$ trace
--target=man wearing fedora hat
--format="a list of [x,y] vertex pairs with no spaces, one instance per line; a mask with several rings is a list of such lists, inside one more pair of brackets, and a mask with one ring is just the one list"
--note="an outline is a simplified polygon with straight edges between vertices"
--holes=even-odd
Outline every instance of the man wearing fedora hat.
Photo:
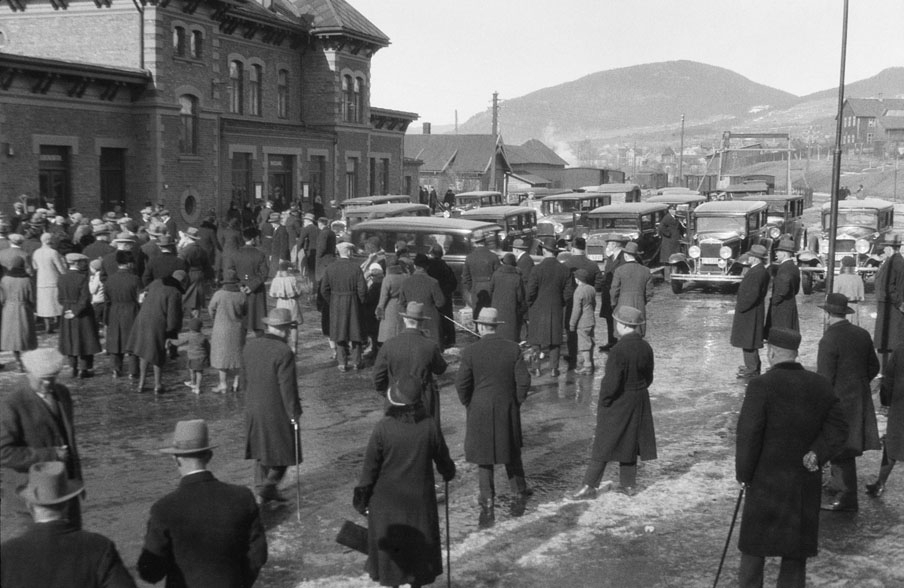
[[500,260],[498,256],[486,247],[486,234],[480,231],[473,236],[474,246],[472,250],[466,257],[462,267],[461,280],[467,297],[467,301],[473,310],[473,314],[477,316],[482,308],[489,305],[491,301],[490,284],[494,273],[500,265]]
[[257,229],[249,228],[243,231],[244,245],[224,258],[223,271],[231,269],[235,271],[239,279],[240,289],[247,297],[247,313],[243,321],[247,329],[259,333],[263,331],[265,327],[263,320],[267,313],[267,299],[266,280],[269,274],[269,267],[266,255],[261,250],[254,246],[257,236]]
[[613,279],[610,288],[610,298],[613,309],[617,310],[619,306],[624,305],[640,310],[645,321],[639,324],[637,330],[641,337],[645,336],[646,305],[651,299],[653,295],[653,283],[650,269],[638,262],[639,249],[637,242],[631,241],[626,244],[622,254],[625,262],[613,271]]
[[595,498],[608,461],[620,462],[619,476],[620,484],[619,491],[630,496],[636,494],[636,458],[646,461],[657,458],[655,435],[648,387],[653,383],[654,358],[653,350],[640,334],[638,328],[644,321],[643,313],[638,309],[622,304],[613,313],[620,341],[611,349],[606,362],[605,373],[600,385],[597,420],[590,461],[580,490],[571,497],[576,500]]
[[183,235],[188,242],[177,254],[183,261],[188,278],[188,282],[183,293],[183,302],[184,310],[192,317],[198,317],[206,302],[208,280],[212,280],[214,276],[213,265],[214,260],[210,258],[205,250],[201,248],[199,241],[201,235],[198,228],[190,227]]
[[361,325],[361,306],[364,301],[367,289],[365,278],[358,263],[349,259],[355,248],[351,243],[342,242],[337,245],[339,258],[327,267],[320,283],[320,294],[327,302],[329,310],[329,336],[337,351],[338,368],[341,373],[347,371],[350,352],[352,365],[356,370],[363,369],[362,354],[362,345],[366,338]]
[[246,382],[254,384],[248,386],[246,394],[246,440],[245,459],[256,459],[255,477],[256,491],[262,501],[283,500],[276,488],[285,475],[288,465],[297,464],[294,449],[300,446],[298,424],[302,411],[298,390],[294,352],[286,342],[289,332],[295,325],[287,308],[273,308],[264,320],[268,330],[264,335],[248,340],[242,352]]
[[485,307],[474,321],[481,339],[463,350],[455,384],[459,397],[467,412],[464,448],[466,461],[478,465],[480,517],[481,524],[489,524],[494,518],[494,464],[504,464],[512,491],[522,503],[532,492],[527,488],[521,456],[522,439],[520,405],[525,401],[532,380],[523,359],[518,343],[501,338],[495,331],[499,323],[497,308]]
[[433,376],[442,374],[446,371],[447,363],[437,342],[425,335],[421,328],[425,321],[432,320],[425,311],[425,304],[417,302],[409,302],[405,310],[399,313],[403,320],[404,330],[383,344],[375,359],[373,380],[376,391],[380,394],[384,394],[388,387],[405,375],[414,376],[422,385],[424,406],[428,414],[440,424],[440,404],[439,391]]
[[848,436],[843,450],[831,458],[833,486],[841,491],[833,501],[823,506],[824,510],[841,511],[856,511],[858,507],[856,463],[855,458],[862,455],[864,451],[880,449],[877,420],[875,414],[870,383],[879,372],[879,362],[869,333],[864,329],[849,322],[846,317],[854,312],[848,305],[847,297],[843,294],[834,293],[827,295],[825,304],[819,306],[826,312],[828,326],[819,344],[817,360],[817,372],[829,380],[838,398],[848,425]]
[[548,350],[552,377],[557,377],[559,373],[560,346],[563,338],[565,297],[571,279],[569,270],[556,260],[557,248],[544,246],[539,244],[545,258],[531,272],[526,293],[526,299],[528,307],[528,341],[533,349],[532,374],[536,377],[541,376],[540,355],[541,350]]
[[516,266],[520,271],[523,285],[526,290],[530,274],[535,265],[535,262],[529,253],[530,245],[523,239],[515,239],[512,244],[512,251],[516,258]]
[[414,271],[401,285],[399,296],[399,306],[404,307],[411,302],[418,302],[424,304],[424,311],[430,320],[422,327],[437,344],[442,344],[441,324],[442,320],[441,309],[446,303],[446,299],[438,281],[426,273],[430,263],[425,253],[417,253],[414,259]]
[[82,249],[82,253],[88,257],[89,261],[103,257],[114,251],[114,247],[110,243],[110,228],[105,222],[94,226],[93,231],[94,241]]
[[142,275],[142,281],[145,288],[155,280],[170,277],[177,270],[185,270],[186,266],[185,261],[176,254],[176,243],[173,237],[166,235],[161,235],[157,240],[157,245],[160,250],[160,254],[150,258]]
[[738,540],[741,553],[738,584],[742,588],[762,587],[765,557],[781,557],[777,586],[803,588],[806,582],[806,559],[817,555],[821,478],[821,467],[843,446],[847,429],[839,401],[825,377],[806,370],[796,361],[801,338],[799,331],[776,327],[769,334],[767,357],[772,369],[748,382],[737,424],[736,447],[736,480],[747,488]]
[[320,230],[316,222],[315,214],[307,211],[302,218],[302,227],[298,235],[297,243],[298,249],[298,259],[299,269],[308,280],[313,281],[314,277],[317,238]]
[[[15,488],[24,482],[30,466],[41,461],[62,461],[65,465],[68,478],[74,481],[81,481],[81,466],[75,437],[72,400],[68,389],[55,381],[63,366],[64,357],[54,348],[40,348],[22,354],[22,363],[27,375],[12,386],[12,390],[0,396],[0,489],[3,495],[0,505],[0,536],[4,540],[21,532],[28,518],[25,506],[14,493]],[[70,522],[78,528],[81,523],[80,506],[78,500],[67,501],[67,515]]]
[[210,443],[207,424],[203,419],[177,421],[172,445],[161,449],[162,453],[172,455],[181,476],[179,487],[152,505],[143,548],[137,563],[138,574],[146,582],[156,583],[166,577],[166,586],[252,586],[267,558],[267,546],[265,533],[253,493],[245,487],[220,482],[207,468],[216,446]]
[[739,283],[730,339],[731,346],[743,348],[744,365],[740,366],[736,377],[743,378],[760,375],[761,363],[758,350],[763,347],[765,314],[765,299],[768,291],[770,276],[763,264],[769,253],[764,246],[756,244],[747,252],[750,266]]
[[[78,376],[84,378],[92,377],[94,356],[101,351],[98,335],[97,323],[89,289],[89,278],[87,273],[88,257],[82,254],[70,253],[65,257],[70,270],[58,278],[58,299],[63,311],[63,316],[58,344],[59,351],[69,357],[73,377]],[[79,362],[81,362],[81,369],[79,372]]]
[[624,234],[610,233],[607,237],[605,253],[605,263],[600,290],[601,295],[599,316],[605,319],[607,326],[607,342],[598,348],[600,352],[608,351],[617,341],[615,334],[615,324],[612,317],[614,309],[612,303],[610,291],[612,285],[614,272],[617,268],[626,262],[622,253],[628,239]]
[[884,370],[888,354],[904,341],[904,257],[900,252],[902,240],[899,234],[887,234],[883,241],[885,257],[876,274],[875,283],[877,310],[874,337],[874,344],[880,356],[880,362]]
[[775,249],[776,261],[772,282],[772,293],[769,308],[767,312],[764,334],[768,339],[768,332],[771,327],[780,327],[800,331],[796,296],[800,289],[801,278],[799,270],[794,260],[795,247],[793,240],[783,238]]
[[29,506],[34,523],[25,534],[2,544],[0,548],[0,585],[11,588],[40,586],[44,588],[67,588],[71,586],[90,588],[135,588],[135,583],[125,567],[113,542],[102,535],[81,530],[66,518],[67,504],[85,492],[81,483],[67,478],[65,465],[58,461],[34,463],[29,469],[27,485],[20,490],[19,495]]
[[118,272],[119,268],[116,258],[116,254],[120,251],[130,251],[133,255],[133,261],[129,271],[138,276],[142,275],[146,260],[145,256],[137,246],[137,238],[130,232],[122,231],[112,241],[115,250],[102,258],[101,279],[105,284],[109,277]]
[[178,231],[176,222],[168,209],[162,208],[158,213],[160,220],[164,226],[168,236],[175,241],[178,236]]

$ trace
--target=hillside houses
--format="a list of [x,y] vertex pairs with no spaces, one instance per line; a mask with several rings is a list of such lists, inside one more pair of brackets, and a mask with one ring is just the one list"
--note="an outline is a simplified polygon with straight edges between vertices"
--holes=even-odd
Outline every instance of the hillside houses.
[[881,154],[904,149],[904,99],[847,98],[842,106],[842,149],[847,152]]

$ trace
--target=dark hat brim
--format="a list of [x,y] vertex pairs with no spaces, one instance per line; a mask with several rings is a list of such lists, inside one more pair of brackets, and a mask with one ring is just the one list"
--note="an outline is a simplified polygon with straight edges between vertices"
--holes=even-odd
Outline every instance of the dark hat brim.
[[817,305],[819,309],[823,309],[826,313],[836,315],[852,314],[857,312],[849,306],[845,306],[842,308],[841,306],[826,304],[821,305]]
[[432,320],[432,318],[428,316],[423,315],[417,316],[419,315],[413,315],[402,312],[398,312],[399,316],[415,320]]
[[268,317],[264,317],[266,318],[261,319],[263,323],[269,326],[276,327],[287,327],[291,328],[297,326],[297,321],[288,321],[272,320]]
[[503,324],[505,324],[505,321],[491,321],[474,319],[473,322],[476,324],[481,324],[493,326]]
[[217,447],[217,445],[207,445],[209,446],[198,448],[186,448],[166,447],[158,450],[162,453],[172,455],[186,455],[200,453],[211,450]]
[[21,486],[17,489],[17,495],[29,504],[44,506],[54,505],[63,503],[85,492],[84,486],[76,480],[66,479],[66,488],[65,493],[51,500],[38,500],[34,495],[34,488],[27,485]]

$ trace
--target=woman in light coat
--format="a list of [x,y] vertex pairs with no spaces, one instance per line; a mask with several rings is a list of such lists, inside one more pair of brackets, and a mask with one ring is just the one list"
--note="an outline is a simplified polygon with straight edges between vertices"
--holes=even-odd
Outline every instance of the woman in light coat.
[[32,254],[32,265],[36,273],[37,299],[35,315],[42,318],[45,326],[45,333],[49,334],[54,332],[55,319],[59,318],[62,313],[62,308],[58,300],[58,280],[60,275],[66,273],[66,265],[63,256],[51,246],[52,234],[45,233],[41,235],[41,247]]
[[237,389],[239,384],[239,371],[242,367],[242,354],[245,342],[246,329],[243,325],[243,320],[247,313],[247,302],[245,294],[240,291],[238,278],[234,269],[228,269],[223,272],[222,288],[214,293],[208,306],[208,311],[213,321],[211,336],[211,348],[210,365],[219,371],[219,384],[213,391],[218,392],[225,392],[229,390],[227,380],[229,376],[233,376],[233,389]]
[[21,371],[23,366],[20,357],[21,352],[38,348],[35,332],[34,315],[35,298],[31,280],[25,270],[25,262],[23,258],[15,258],[13,263],[0,281],[0,304],[2,304],[2,318],[0,318],[0,351],[13,351]]
[[387,263],[387,274],[382,282],[379,301],[376,310],[376,316],[380,321],[378,336],[378,343],[384,343],[399,333],[403,327],[399,313],[399,299],[402,285],[408,277],[396,257],[392,257]]

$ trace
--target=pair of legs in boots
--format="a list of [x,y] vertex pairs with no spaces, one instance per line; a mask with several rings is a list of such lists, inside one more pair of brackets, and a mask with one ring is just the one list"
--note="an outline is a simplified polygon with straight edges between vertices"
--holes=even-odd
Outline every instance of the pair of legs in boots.
[[286,499],[278,492],[277,487],[284,477],[289,466],[281,465],[264,465],[259,459],[256,464],[255,473],[255,490],[261,502],[275,501],[282,502]]
[[887,480],[897,461],[889,457],[886,449],[884,447],[878,476],[876,482],[866,485],[867,494],[873,497],[879,497],[884,493]]
[[[480,464],[478,468],[479,494],[479,503],[481,508],[480,519],[480,524],[486,524],[494,519],[495,496],[494,470],[495,464]],[[512,493],[522,500],[531,495],[532,491],[527,487],[523,465],[520,454],[512,457],[510,463],[504,465]]]
[[822,510],[849,512],[857,511],[859,506],[857,491],[857,475],[855,457],[831,460],[831,478],[830,487],[840,491],[833,501],[822,505]]
[[[113,378],[115,379],[123,375],[124,371],[124,359],[127,354],[121,353],[111,353],[113,360]],[[129,361],[128,377],[133,378],[139,376],[138,359],[135,355],[129,354],[128,353]]]
[[542,348],[538,345],[532,345],[532,350],[531,373],[534,377],[538,377],[542,375],[541,364],[541,350],[547,352],[551,369],[551,375],[554,377],[559,375],[560,346],[557,345],[546,348]]
[[[583,484],[580,490],[572,496],[572,499],[578,500],[595,498],[597,494],[607,463],[607,462],[595,460],[591,459],[584,477]],[[621,462],[619,470],[619,487],[618,491],[629,496],[633,496],[636,492],[636,473],[637,467],[636,462]]]
[[[68,356],[73,378],[74,377],[87,378],[94,376],[93,369],[94,355],[83,355],[79,356],[75,355]],[[81,362],[81,370],[79,365]]]
[[346,372],[348,369],[349,359],[351,359],[351,366],[356,370],[363,369],[362,352],[362,345],[360,342],[336,341],[338,368],[340,372]]

